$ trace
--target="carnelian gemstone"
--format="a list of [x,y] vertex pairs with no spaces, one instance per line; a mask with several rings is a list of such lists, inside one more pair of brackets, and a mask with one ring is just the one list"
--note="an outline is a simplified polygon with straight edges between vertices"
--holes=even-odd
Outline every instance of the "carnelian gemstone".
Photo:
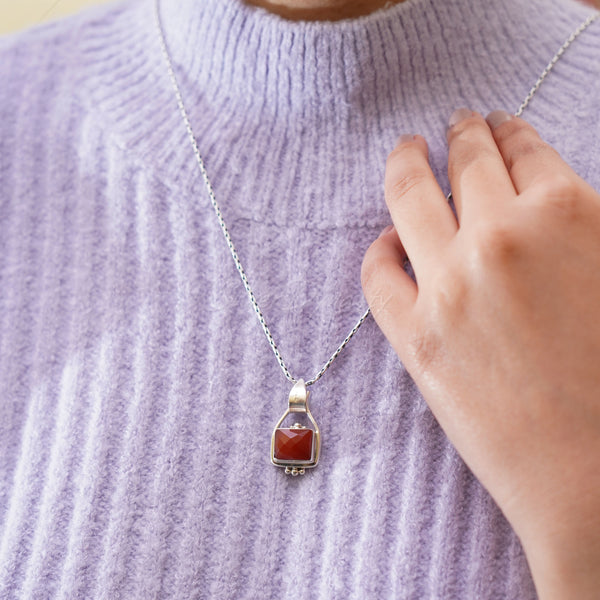
[[274,455],[277,460],[295,460],[310,461],[312,457],[313,430],[307,428],[303,429],[295,428],[288,428],[284,429],[277,429],[275,432]]

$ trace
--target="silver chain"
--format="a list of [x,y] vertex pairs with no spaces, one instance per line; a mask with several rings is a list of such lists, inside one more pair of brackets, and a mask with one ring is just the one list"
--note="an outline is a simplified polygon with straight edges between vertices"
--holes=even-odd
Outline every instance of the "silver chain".
[[[286,378],[292,383],[296,383],[298,379],[292,376],[276,344],[256,299],[248,278],[242,265],[225,222],[212,185],[208,176],[204,161],[199,151],[197,143],[174,71],[168,50],[160,16],[160,0],[155,0],[155,15],[161,48],[176,97],[178,106],[183,119],[194,154],[203,177],[212,206],[236,267],[254,310],[271,348]],[[600,16],[600,13],[595,13],[583,22],[571,35],[562,46],[544,70],[516,113],[517,117],[521,115],[547,76],[566,50],[579,35]],[[317,382],[324,374],[354,336],[371,313],[368,307],[342,342],[315,376],[304,383],[309,386]]]
[[582,33],[596,20],[600,17],[600,12],[596,12],[588,17],[569,37],[561,47],[545,68],[517,111],[514,116],[519,118],[526,108],[531,100],[555,65],[578,36]]

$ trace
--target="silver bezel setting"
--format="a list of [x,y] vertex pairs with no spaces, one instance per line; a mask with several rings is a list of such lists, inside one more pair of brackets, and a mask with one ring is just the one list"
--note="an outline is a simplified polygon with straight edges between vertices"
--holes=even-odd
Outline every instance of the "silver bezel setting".
[[[275,466],[285,468],[285,473],[295,476],[304,474],[305,469],[316,467],[319,459],[321,442],[320,437],[320,431],[317,423],[310,411],[308,403],[309,392],[304,381],[300,379],[295,384],[291,390],[287,409],[275,426],[271,438],[271,461]],[[307,429],[304,426],[297,423],[290,427],[281,427],[284,420],[290,413],[303,414],[307,416],[312,425],[311,429],[313,433],[312,442],[311,456],[310,460],[283,460],[275,458],[275,442],[276,432],[281,429]]]

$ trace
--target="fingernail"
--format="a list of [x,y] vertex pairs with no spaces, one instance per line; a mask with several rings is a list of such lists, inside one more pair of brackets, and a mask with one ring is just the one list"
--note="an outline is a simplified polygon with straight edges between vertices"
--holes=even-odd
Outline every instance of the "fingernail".
[[503,110],[497,110],[490,113],[486,118],[486,120],[491,129],[495,129],[500,125],[515,118],[514,116],[510,114]]
[[382,230],[378,237],[379,238],[385,235],[394,229],[394,225],[388,225]]
[[401,134],[397,140],[396,145],[397,146],[403,143],[409,142],[414,140],[414,135],[412,134]]
[[467,108],[459,108],[453,112],[449,119],[448,124],[448,129],[454,126],[461,121],[472,116],[473,116],[474,112]]

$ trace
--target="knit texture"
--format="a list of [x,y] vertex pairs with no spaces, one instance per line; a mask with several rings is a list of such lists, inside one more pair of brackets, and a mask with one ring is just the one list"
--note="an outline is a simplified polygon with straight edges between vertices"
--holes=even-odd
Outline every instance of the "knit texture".
[[[520,543],[501,513],[449,444],[415,385],[371,319],[312,390],[311,402],[323,439],[320,465],[296,479],[269,464],[271,430],[286,408],[289,389],[249,303],[213,213],[175,99],[160,49],[151,0],[135,0],[100,8],[0,40],[0,516],[0,598],[211,599],[534,599],[535,592]],[[366,308],[359,282],[362,255],[389,219],[381,193],[385,159],[400,132],[422,133],[429,141],[432,168],[447,192],[445,124],[454,107],[516,110],[553,54],[592,10],[571,0],[409,0],[361,19],[331,23],[290,22],[235,0],[162,1],[161,13],[169,49],[197,140],[237,249],[279,348],[295,377],[312,378]],[[524,115],[584,178],[600,190],[600,21],[575,42],[540,89]]]

